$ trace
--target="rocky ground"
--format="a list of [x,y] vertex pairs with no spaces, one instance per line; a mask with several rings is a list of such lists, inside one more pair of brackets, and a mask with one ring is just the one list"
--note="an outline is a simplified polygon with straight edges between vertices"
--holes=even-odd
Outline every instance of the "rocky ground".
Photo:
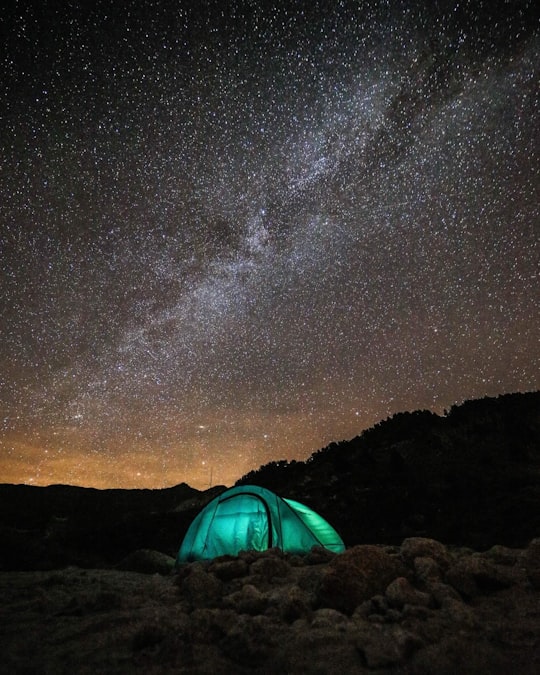
[[117,570],[70,568],[54,571],[0,572],[0,639],[3,646],[0,670],[7,673],[280,673],[453,673],[540,673],[540,539],[533,540],[525,550],[496,546],[483,554],[464,549],[451,549],[432,539],[409,538],[399,547],[361,545],[336,556],[317,548],[302,559],[273,550],[263,553],[250,552],[205,563],[191,563],[172,573],[170,557],[143,550],[126,558]]

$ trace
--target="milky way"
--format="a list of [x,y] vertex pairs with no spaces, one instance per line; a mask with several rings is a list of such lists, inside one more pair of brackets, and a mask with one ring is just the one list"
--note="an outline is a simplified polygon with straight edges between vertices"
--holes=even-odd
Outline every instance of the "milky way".
[[263,462],[304,457],[330,442],[351,437],[394,412],[426,408],[439,412],[464,399],[540,388],[539,35],[534,3],[242,2],[94,2],[91,8],[45,1],[15,3],[2,17],[0,186],[1,320],[0,365],[0,482],[63,483],[104,487],[161,487],[185,481],[199,488],[231,482]]

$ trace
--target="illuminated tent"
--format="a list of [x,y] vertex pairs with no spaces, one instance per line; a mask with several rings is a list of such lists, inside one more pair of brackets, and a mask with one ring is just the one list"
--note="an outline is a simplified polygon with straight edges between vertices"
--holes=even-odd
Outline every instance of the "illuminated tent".
[[335,530],[319,515],[304,505],[292,500],[280,498],[269,490],[256,486],[246,485],[231,488],[212,500],[196,517],[189,528],[181,545],[177,558],[177,563],[214,558],[225,554],[236,555],[243,550],[261,551],[275,547],[290,553],[306,553],[314,546],[322,546],[334,552],[342,552],[345,548],[343,542]]

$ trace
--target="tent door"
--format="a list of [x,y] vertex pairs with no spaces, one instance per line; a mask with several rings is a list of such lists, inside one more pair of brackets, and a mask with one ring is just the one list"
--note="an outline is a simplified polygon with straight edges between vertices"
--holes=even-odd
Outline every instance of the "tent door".
[[261,551],[272,547],[273,543],[271,518],[269,509],[265,501],[255,494],[248,493],[234,495],[221,501],[217,506],[212,523],[209,529],[207,540],[207,548],[213,549],[212,555],[235,554],[242,550],[252,550]]

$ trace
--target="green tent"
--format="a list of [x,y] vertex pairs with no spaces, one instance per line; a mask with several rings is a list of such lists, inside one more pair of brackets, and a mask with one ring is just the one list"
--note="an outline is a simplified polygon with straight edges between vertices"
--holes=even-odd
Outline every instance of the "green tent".
[[274,547],[290,553],[306,553],[314,546],[322,546],[334,552],[342,552],[345,548],[343,542],[335,530],[319,515],[304,505],[292,500],[280,498],[268,489],[250,485],[231,488],[212,500],[196,517],[186,533],[177,557],[177,563],[214,558],[225,554],[236,555],[243,550],[261,551]]

